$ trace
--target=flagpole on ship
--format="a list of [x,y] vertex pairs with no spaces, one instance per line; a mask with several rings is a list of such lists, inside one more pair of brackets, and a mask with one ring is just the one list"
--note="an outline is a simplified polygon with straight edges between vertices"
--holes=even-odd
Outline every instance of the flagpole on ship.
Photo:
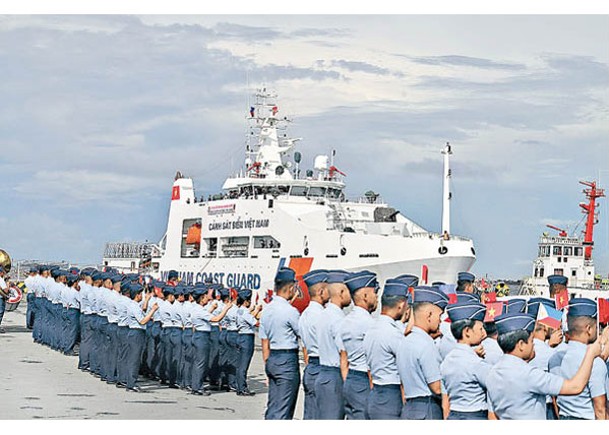
[[442,221],[442,235],[446,236],[450,235],[450,201],[452,195],[450,191],[450,182],[451,174],[449,157],[452,153],[452,149],[448,141],[441,152],[444,156],[444,167],[443,190],[443,198]]

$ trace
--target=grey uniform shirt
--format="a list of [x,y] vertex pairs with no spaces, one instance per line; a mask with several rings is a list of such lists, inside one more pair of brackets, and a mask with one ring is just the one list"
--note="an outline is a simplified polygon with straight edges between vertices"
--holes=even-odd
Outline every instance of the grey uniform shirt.
[[90,286],[83,280],[79,282],[80,290],[80,296],[81,302],[80,307],[81,309],[81,313],[86,314],[91,314],[90,304],[89,300]]
[[472,347],[464,344],[456,343],[453,349],[444,359],[440,367],[444,386],[450,399],[450,409],[454,411],[465,412],[470,412],[488,410],[487,399],[486,382],[491,366],[476,354]]
[[237,330],[239,334],[255,334],[255,328],[257,323],[257,319],[253,316],[248,308],[243,306],[238,308],[237,313],[236,320]]
[[441,358],[443,359],[457,346],[457,342],[452,334],[450,322],[442,321],[440,325],[440,330],[442,333],[442,337],[437,339],[436,342]]
[[122,295],[117,300],[116,305],[118,309],[118,327],[125,327],[129,325],[128,316],[129,318],[129,310],[128,305],[132,300],[126,296]]
[[107,317],[109,323],[118,324],[119,317],[118,306],[118,300],[122,297],[117,291],[113,291],[107,295]]
[[228,331],[237,331],[238,327],[237,326],[237,314],[239,307],[232,305],[225,315],[221,322],[221,326]]
[[338,332],[345,317],[343,310],[333,303],[328,303],[318,325],[318,340],[320,365],[332,367],[340,367],[340,355],[339,351],[343,347]]
[[64,293],[65,299],[65,307],[69,309],[76,309],[80,310],[80,292],[76,290],[72,287],[67,287]]
[[201,306],[200,304],[195,304],[191,311],[191,320],[196,331],[209,332],[211,331],[211,326],[210,322],[213,315],[209,311],[210,305]]
[[[545,341],[535,338],[534,339],[534,344],[535,356],[533,360],[529,361],[529,364],[542,370],[549,373],[549,360],[554,355],[554,351]],[[550,395],[546,399],[546,403],[552,403],[552,399]]]
[[558,376],[543,371],[536,367],[532,366],[520,358],[505,353],[500,361],[492,367],[487,378],[487,391],[493,410],[500,419],[515,420],[515,419],[546,420],[546,395],[554,396],[558,395],[563,384],[564,379]]
[[145,329],[145,325],[138,323],[143,320],[145,316],[143,311],[138,303],[132,300],[126,301],[127,322],[127,326],[131,329]]
[[[216,308],[212,313],[212,314],[214,317],[220,314],[224,308],[225,303],[219,300],[215,300],[210,303],[216,302],[217,303],[217,307]],[[220,321],[216,322],[211,322],[211,325],[214,326],[218,326],[220,325]]]
[[269,339],[270,350],[283,350],[298,349],[298,342],[299,330],[298,328],[299,314],[298,310],[294,307],[285,299],[279,296],[275,296],[271,302],[267,305],[262,313],[260,324],[259,334],[261,339]]
[[399,324],[387,315],[380,315],[365,335],[363,345],[367,364],[370,369],[372,379],[374,384],[381,385],[400,385],[400,380],[396,359],[400,344],[405,339],[404,335],[403,322]]
[[176,316],[175,311],[174,304],[177,302],[171,303],[168,301],[162,301],[162,305],[159,300],[159,309],[160,317],[162,324],[163,328],[178,326],[174,324],[174,320]]
[[308,306],[301,315],[299,321],[299,329],[301,338],[303,345],[307,350],[308,356],[319,357],[317,332],[320,316],[323,315],[324,307],[316,301],[311,301]]
[[495,364],[501,359],[504,354],[497,341],[498,340],[488,337],[483,340],[482,345],[485,351],[485,356],[484,358],[487,363],[491,365],[491,366]]
[[[594,359],[592,370],[589,381],[583,391],[579,395],[571,396],[558,396],[557,401],[560,412],[560,416],[566,416],[593,420],[595,417],[592,398],[605,395],[607,386],[607,367],[604,361],[599,357]],[[577,372],[584,358],[587,349],[587,345],[583,343],[571,340],[567,345],[567,350],[564,354],[560,367],[560,375],[566,379],[571,379]]]
[[184,306],[184,302],[181,302],[175,301],[173,305],[174,307],[174,313],[172,317],[173,321],[174,321],[174,325],[181,327],[184,327],[184,325],[186,318],[187,313],[185,311]]
[[411,333],[401,342],[397,357],[397,364],[401,382],[404,388],[404,395],[406,399],[418,397],[425,397],[433,395],[428,384],[441,380],[441,375],[440,368],[441,358],[433,339],[427,333],[417,326],[414,326]]
[[195,304],[191,302],[187,301],[186,300],[183,304],[182,308],[183,314],[182,318],[183,324],[185,329],[192,329],[193,325],[192,317],[192,313]]
[[363,343],[365,336],[368,331],[375,323],[369,312],[359,306],[355,306],[351,312],[346,316],[342,322],[338,331],[339,349],[346,351],[349,365],[349,369],[363,372],[367,372],[368,368]]
[[110,296],[109,294],[111,290],[101,286],[98,290],[97,306],[98,308],[98,315],[105,317],[107,317],[108,313],[108,304],[109,304],[108,300]]

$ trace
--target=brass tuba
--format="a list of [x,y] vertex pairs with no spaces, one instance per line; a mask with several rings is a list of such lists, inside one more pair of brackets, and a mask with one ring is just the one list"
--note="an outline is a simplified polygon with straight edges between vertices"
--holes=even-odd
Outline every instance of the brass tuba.
[[4,267],[5,272],[9,272],[11,268],[12,264],[11,258],[7,252],[1,249],[0,250],[0,265]]

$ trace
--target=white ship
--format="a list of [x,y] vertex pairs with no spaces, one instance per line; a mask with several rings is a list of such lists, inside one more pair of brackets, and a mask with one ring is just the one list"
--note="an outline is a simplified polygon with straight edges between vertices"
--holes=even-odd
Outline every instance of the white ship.
[[561,275],[569,277],[567,287],[571,297],[584,297],[593,299],[599,297],[605,298],[609,296],[609,289],[605,288],[606,284],[595,273],[595,268],[592,253],[594,244],[593,239],[594,226],[598,221],[598,217],[596,200],[605,196],[603,189],[598,188],[596,182],[579,181],[586,187],[583,192],[588,202],[579,203],[586,223],[581,235],[575,234],[569,235],[567,230],[551,225],[546,226],[556,231],[558,235],[550,235],[547,231],[541,235],[538,248],[538,256],[533,263],[533,274],[524,281],[520,294],[549,297],[549,287],[546,276],[553,275]]
[[206,198],[197,198],[192,179],[177,174],[173,185],[166,233],[158,244],[107,243],[103,264],[127,271],[141,271],[146,266],[153,275],[165,278],[169,270],[178,270],[183,281],[190,283],[210,279],[229,287],[246,287],[265,292],[273,287],[273,279],[278,267],[285,266],[293,268],[299,277],[311,269],[342,269],[350,271],[369,269],[377,274],[381,283],[388,278],[406,273],[420,276],[422,284],[437,281],[454,283],[458,272],[469,270],[475,260],[475,250],[471,239],[450,233],[450,182],[449,156],[452,152],[449,143],[444,148],[444,175],[443,226],[441,234],[430,232],[381,200],[380,195],[370,192],[356,200],[348,200],[345,195],[344,174],[334,166],[334,156],[316,156],[313,169],[301,170],[302,155],[293,149],[298,139],[288,138],[286,130],[289,119],[281,116],[273,94],[264,89],[257,91],[249,116],[251,135],[255,143],[247,144],[245,164],[241,171],[224,182],[222,194]]

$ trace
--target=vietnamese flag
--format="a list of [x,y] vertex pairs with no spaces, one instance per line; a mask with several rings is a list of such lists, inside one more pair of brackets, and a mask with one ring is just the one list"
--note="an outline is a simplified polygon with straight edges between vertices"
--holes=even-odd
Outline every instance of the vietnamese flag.
[[230,290],[230,298],[234,300],[237,299],[238,293],[236,289],[232,288]]
[[485,303],[487,308],[484,320],[484,322],[494,322],[496,317],[502,314],[503,310],[504,302],[500,301],[493,301],[495,302]]
[[565,307],[567,307],[569,302],[569,297],[568,290],[565,288],[557,293],[556,295],[555,293],[555,303],[556,309],[561,310]]
[[599,323],[609,323],[609,299],[602,298],[598,298],[597,302],[598,304],[598,319]]
[[488,293],[482,293],[481,296],[481,302],[485,304],[498,302],[497,301],[496,297],[496,293],[495,292],[492,292]]
[[449,300],[449,304],[455,304],[458,302],[458,298],[456,293],[451,293],[447,295]]

